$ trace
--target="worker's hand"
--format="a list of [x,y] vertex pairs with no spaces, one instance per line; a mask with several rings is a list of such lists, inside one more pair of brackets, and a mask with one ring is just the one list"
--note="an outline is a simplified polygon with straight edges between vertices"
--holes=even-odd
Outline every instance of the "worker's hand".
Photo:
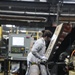
[[43,56],[42,57],[42,62],[45,62],[49,59],[47,57]]

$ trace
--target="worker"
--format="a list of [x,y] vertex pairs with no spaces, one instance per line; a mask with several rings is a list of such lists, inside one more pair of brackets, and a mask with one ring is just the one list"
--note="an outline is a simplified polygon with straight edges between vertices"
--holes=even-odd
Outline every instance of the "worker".
[[[35,42],[30,53],[28,54],[27,59],[27,64],[29,69],[27,70],[26,75],[39,75],[40,72],[41,74],[42,75],[48,75],[46,69],[45,65],[40,62],[40,61],[44,62],[48,60],[45,56],[44,53],[45,55],[46,49],[46,42],[47,44],[49,40],[50,42],[50,38],[52,34],[52,32],[48,30],[45,30],[41,33],[43,33],[42,37]],[[40,71],[39,69],[40,67]]]

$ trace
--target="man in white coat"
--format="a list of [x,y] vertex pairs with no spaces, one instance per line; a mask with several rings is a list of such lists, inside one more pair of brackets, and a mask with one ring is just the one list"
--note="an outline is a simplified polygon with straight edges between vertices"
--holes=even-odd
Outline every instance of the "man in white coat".
[[27,62],[29,69],[28,73],[29,72],[28,74],[26,71],[26,75],[29,75],[27,74],[32,75],[39,75],[41,72],[41,75],[47,75],[47,73],[45,65],[40,62],[41,60],[43,62],[44,60],[44,62],[48,60],[45,56],[44,53],[45,55],[46,49],[46,44],[49,40],[50,42],[50,38],[52,34],[51,31],[47,30],[44,30],[43,33],[42,37],[35,42],[32,48],[30,53],[28,54],[27,58]]

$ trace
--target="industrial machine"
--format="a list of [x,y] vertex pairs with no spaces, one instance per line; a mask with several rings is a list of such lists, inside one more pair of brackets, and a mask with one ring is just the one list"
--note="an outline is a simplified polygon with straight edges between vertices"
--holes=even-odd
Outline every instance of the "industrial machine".
[[69,75],[75,75],[75,41],[74,41],[71,47],[71,51],[69,55],[65,58],[66,68],[68,69],[69,73]]
[[74,36],[75,28],[75,27],[72,27],[72,25],[68,23],[63,23],[57,26],[53,35],[50,43],[48,47],[45,55],[48,59],[47,64],[48,62],[48,67],[51,74],[52,75],[75,75],[75,60],[74,51],[75,47],[71,47],[74,45],[75,45],[75,43],[73,43],[75,39],[75,34]]
[[7,48],[7,44],[5,39],[3,39],[2,34],[2,27],[0,25],[0,75],[4,75],[5,69],[5,64],[4,66],[5,60],[6,55],[7,56],[8,49]]
[[9,34],[9,47],[8,56],[10,56],[16,58],[26,57],[30,50],[31,39],[31,35],[21,34]]
[[53,57],[56,52],[56,50],[57,50],[64,39],[69,33],[70,31],[71,33],[72,25],[66,23],[62,24],[64,23],[61,24],[57,26],[54,33],[52,37],[49,45],[45,54],[45,56],[50,60],[52,57],[52,55]]
[[[9,41],[8,54],[8,62],[9,60],[8,64],[9,63],[8,67],[9,65],[8,69],[9,73],[7,74],[15,74],[13,75],[18,74],[16,75],[21,74],[22,74],[22,71],[26,69],[26,65],[25,62],[26,64],[26,59],[27,55],[30,51],[31,39],[32,41],[31,36],[32,35],[26,34],[9,34]],[[22,66],[23,65],[25,66]]]

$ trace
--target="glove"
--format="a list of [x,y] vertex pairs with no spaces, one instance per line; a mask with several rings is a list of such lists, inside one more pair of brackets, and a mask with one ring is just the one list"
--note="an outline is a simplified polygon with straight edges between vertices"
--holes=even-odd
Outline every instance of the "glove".
[[32,53],[30,52],[27,57],[27,61],[31,61],[32,57]]
[[45,62],[49,59],[47,57],[43,56],[42,56],[41,60],[42,58],[42,62]]
[[30,61],[27,61],[27,66],[29,69],[30,65]]

